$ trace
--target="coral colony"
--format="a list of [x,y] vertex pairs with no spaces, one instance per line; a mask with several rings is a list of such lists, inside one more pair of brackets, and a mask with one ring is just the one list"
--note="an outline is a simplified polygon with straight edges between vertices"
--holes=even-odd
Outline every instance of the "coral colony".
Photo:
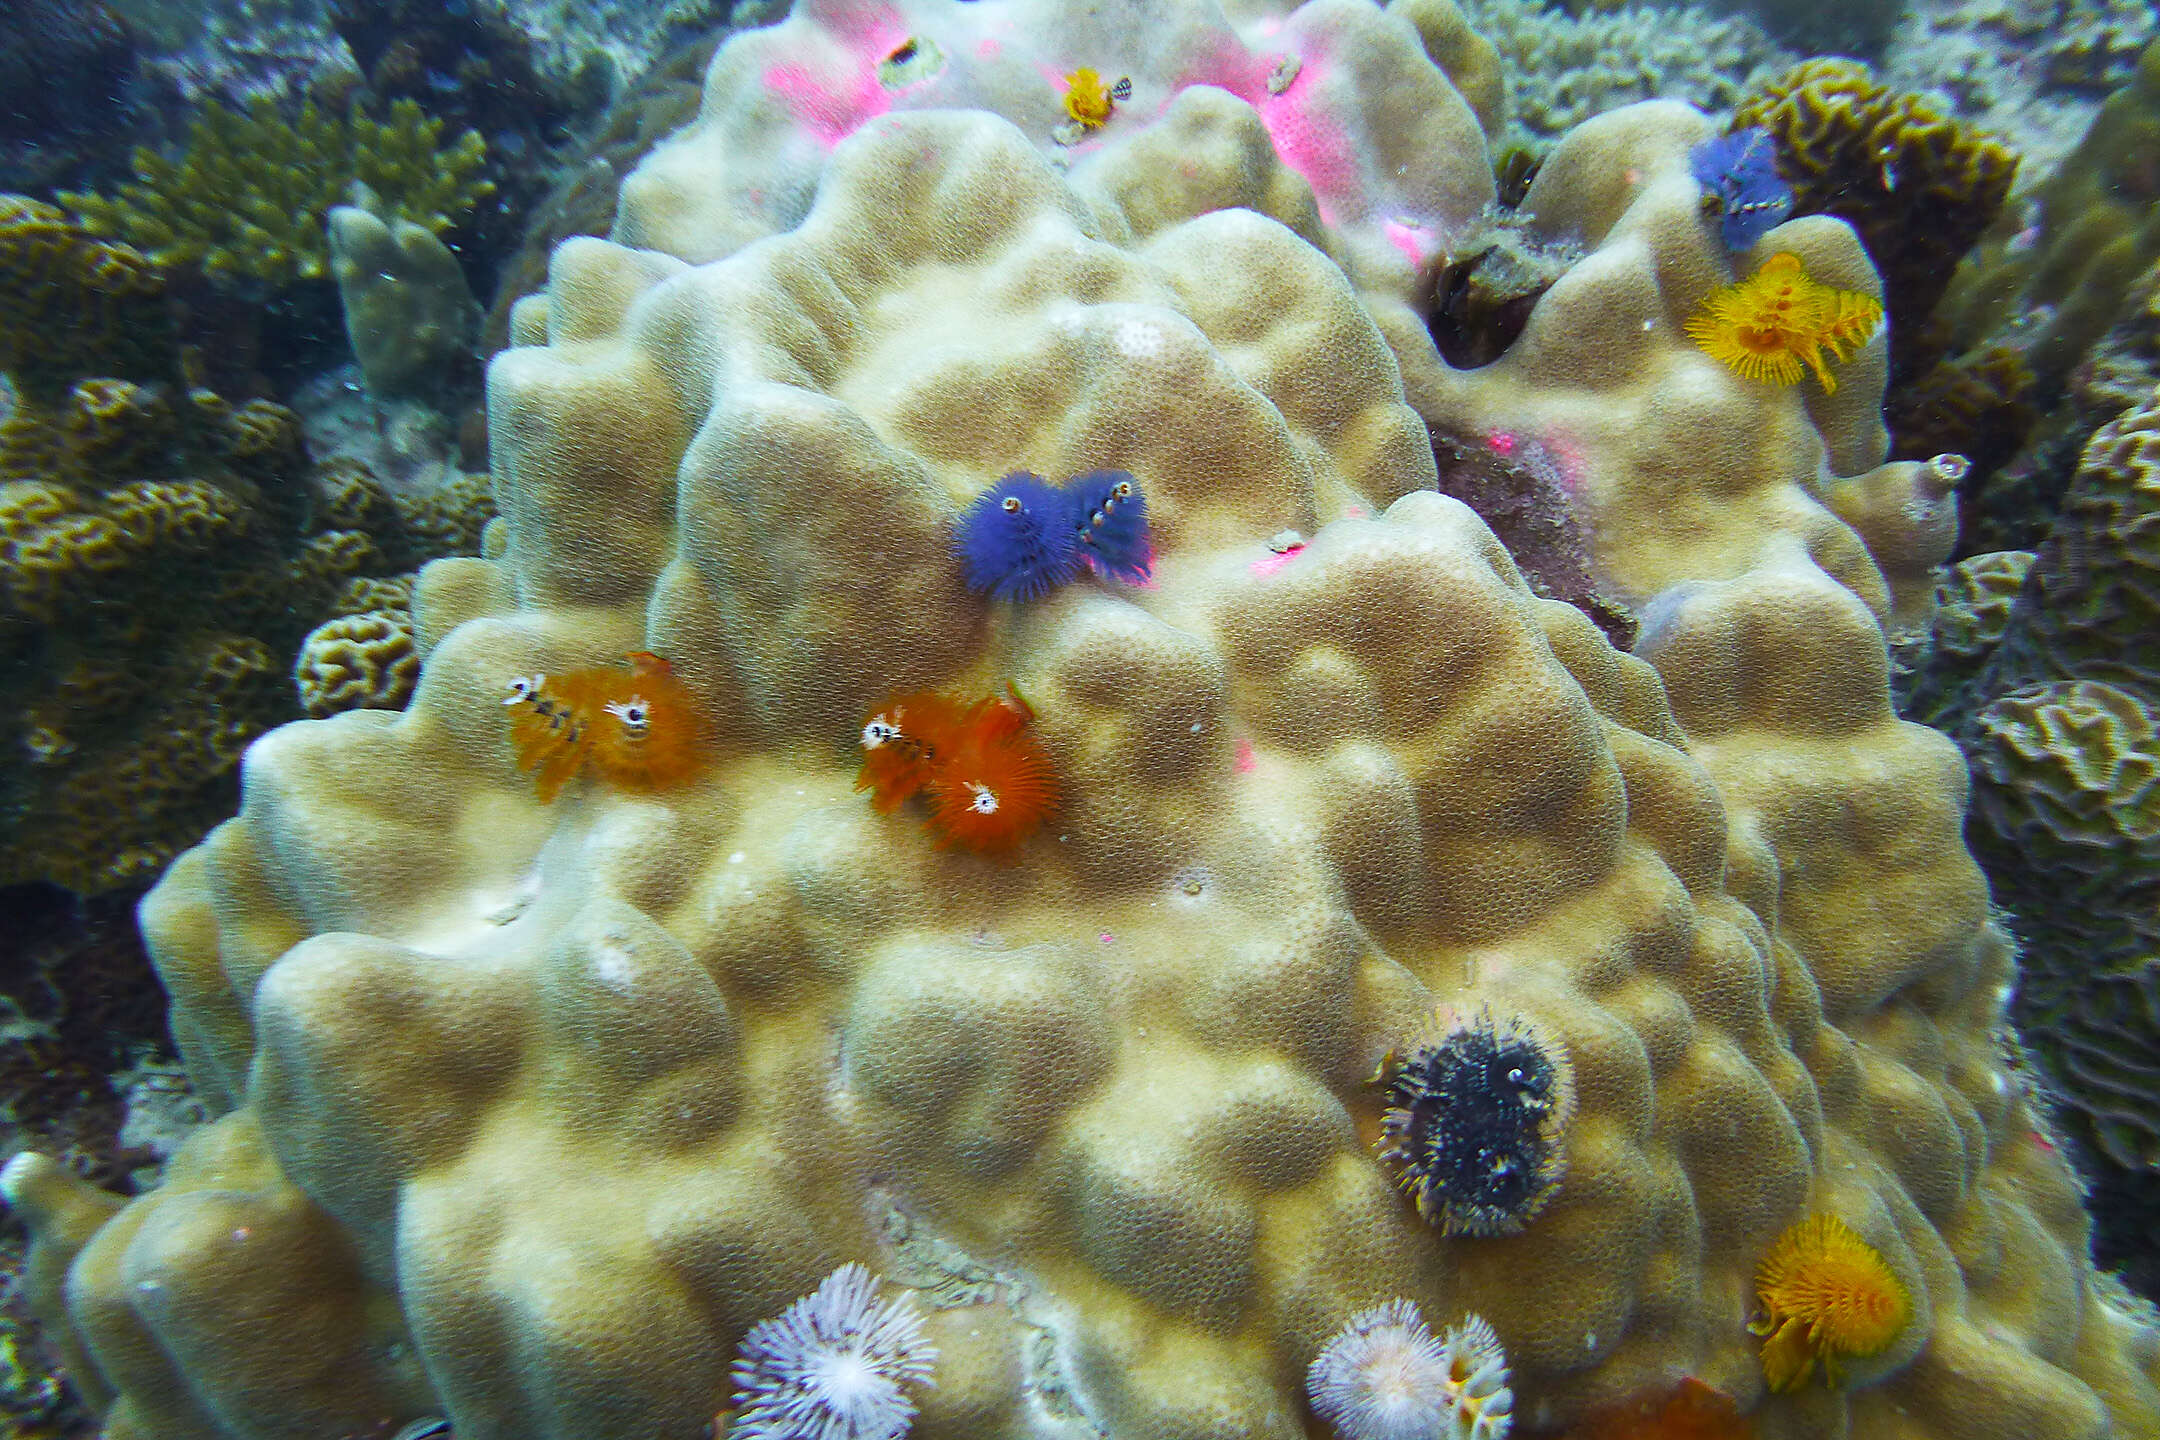
[[[685,1437],[706,1417],[740,1440],[898,1440],[908,1434],[1505,1440],[1514,1425],[1570,1440],[1959,1439],[2160,1434],[2155,1329],[2092,1264],[2076,1180],[1999,1036],[2021,963],[1963,846],[1969,775],[1950,736],[1898,719],[1884,697],[1885,629],[1932,594],[1944,473],[1884,458],[1880,300],[1905,288],[1837,217],[1765,231],[1814,199],[1783,121],[1698,146],[1710,122],[1669,101],[1581,127],[1536,174],[1537,206],[1431,270],[1437,329],[1407,307],[1409,280],[1494,203],[1493,125],[1514,76],[1431,6],[1060,0],[816,0],[718,45],[698,111],[620,185],[617,233],[568,240],[488,367],[491,479],[510,524],[419,586],[424,676],[405,712],[281,726],[252,747],[242,809],[171,866],[137,911],[209,1120],[146,1192],[122,1198],[31,1152],[0,1168],[0,1197],[29,1232],[21,1283],[122,1440],[395,1433],[542,1437]],[[955,476],[986,448],[1145,461],[1145,480],[1115,469]],[[87,510],[25,475],[0,500],[32,539]],[[20,268],[96,257],[60,217],[22,214]],[[1637,645],[1599,638],[1594,578],[1654,607]],[[503,654],[607,659],[640,642],[694,664],[695,692],[656,654],[509,677]],[[16,411],[98,400],[111,376],[50,368]],[[670,794],[600,818],[570,790]],[[881,1253],[948,1304],[876,1276]],[[964,487],[926,508],[924,474]],[[1845,404],[1801,405],[1809,375]]]
[[1449,1234],[1490,1236],[1519,1232],[1553,1196],[1566,1167],[1560,1138],[1573,1109],[1572,1076],[1564,1052],[1521,1019],[1498,1020],[1483,1010],[1466,1017],[1442,1011],[1405,1054],[1389,1052],[1376,1079],[1385,1092],[1381,1158],[1425,1220]]
[[1355,1316],[1327,1342],[1307,1371],[1307,1392],[1314,1412],[1331,1424],[1340,1440],[1501,1440],[1511,1431],[1513,1399],[1505,1356],[1497,1335],[1482,1317],[1472,1314],[1441,1338],[1433,1337],[1414,1302],[1399,1298]]
[[730,1434],[740,1440],[896,1440],[908,1432],[916,1410],[906,1387],[932,1384],[938,1351],[922,1334],[922,1316],[909,1294],[889,1301],[878,1296],[878,1280],[860,1263],[848,1263],[826,1278],[811,1295],[794,1301],[780,1316],[759,1322],[747,1333],[733,1368],[735,1416]]
[[1728,251],[1742,252],[1790,215],[1795,202],[1791,189],[1775,170],[1775,144],[1768,131],[1756,125],[1700,143],[1690,153],[1691,172],[1704,191],[1704,212],[1719,217],[1721,239]]

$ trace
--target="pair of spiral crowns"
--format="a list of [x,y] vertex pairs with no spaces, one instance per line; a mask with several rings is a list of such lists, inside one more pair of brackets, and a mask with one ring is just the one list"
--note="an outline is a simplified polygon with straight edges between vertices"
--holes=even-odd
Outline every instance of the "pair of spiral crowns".
[[540,673],[511,677],[502,705],[512,710],[511,739],[520,769],[532,772],[539,800],[549,804],[578,772],[589,769],[609,786],[639,794],[676,787],[694,776],[701,763],[700,729],[694,701],[663,657],[642,650],[626,656],[627,668],[612,666],[583,668],[554,675]]
[[958,847],[993,856],[1008,855],[1033,833],[1056,804],[1056,786],[1051,764],[1038,739],[1028,729],[1034,711],[1010,686],[1005,694],[968,703],[925,690],[897,696],[866,720],[860,735],[864,758],[855,788],[872,791],[873,808],[887,814],[918,794],[929,802],[929,825],[940,848]]
[[1015,470],[985,491],[962,517],[954,545],[970,588],[1000,600],[1032,601],[1082,577],[1089,569],[1127,583],[1145,583],[1152,571],[1152,551],[1145,498],[1132,474],[1117,470],[1089,471],[1057,487],[1030,471]]

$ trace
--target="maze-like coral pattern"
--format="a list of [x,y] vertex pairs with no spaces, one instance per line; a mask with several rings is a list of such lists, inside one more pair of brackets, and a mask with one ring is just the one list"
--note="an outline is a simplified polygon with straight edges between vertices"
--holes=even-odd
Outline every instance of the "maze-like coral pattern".
[[2155,737],[2155,705],[2160,693],[2160,394],[2101,428],[2090,441],[2050,538],[2039,549],[2002,639],[1968,693],[1970,711],[1960,730],[1977,772],[1974,841],[2026,945],[2019,1021],[2060,1085],[2073,1115],[2113,1162],[2136,1170],[2160,1167],[2160,1105],[2148,1080],[2160,1064],[2160,1014],[2149,1005],[2160,948],[2160,740]]

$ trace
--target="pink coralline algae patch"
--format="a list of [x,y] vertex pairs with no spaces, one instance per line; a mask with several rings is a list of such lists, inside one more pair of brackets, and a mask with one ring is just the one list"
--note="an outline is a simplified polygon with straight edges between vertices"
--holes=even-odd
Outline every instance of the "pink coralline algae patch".
[[1250,571],[1255,577],[1262,578],[1272,577],[1295,560],[1305,547],[1299,544],[1279,553],[1271,553],[1251,562]]
[[836,6],[827,18],[827,33],[840,49],[835,63],[817,67],[797,61],[769,66],[762,77],[766,88],[785,103],[805,128],[830,149],[869,120],[890,110],[893,97],[880,82],[879,65],[909,39],[909,31],[896,9],[881,4],[858,11]]
[[1247,738],[1240,738],[1235,745],[1235,768],[1238,774],[1249,773],[1257,769],[1257,757],[1252,741]]
[[1323,222],[1334,225],[1338,212],[1359,213],[1365,211],[1365,178],[1346,130],[1316,99],[1328,68],[1327,57],[1309,48],[1297,57],[1297,67],[1286,84],[1276,78],[1288,57],[1280,53],[1255,54],[1234,36],[1222,36],[1174,77],[1172,91],[1195,85],[1209,85],[1228,91],[1252,106],[1260,117],[1281,160],[1311,185]]
[[1282,96],[1266,96],[1255,105],[1280,157],[1311,186],[1323,223],[1334,225],[1339,213],[1364,210],[1363,175],[1344,127],[1311,102],[1313,65],[1310,61]]
[[766,87],[785,101],[799,122],[827,148],[834,147],[868,120],[890,109],[891,99],[879,83],[874,64],[857,73],[834,76],[818,75],[802,64],[777,64],[768,68],[763,77]]
[[1430,228],[1416,221],[1398,219],[1388,222],[1384,228],[1385,237],[1415,266],[1421,266],[1437,245],[1437,237]]

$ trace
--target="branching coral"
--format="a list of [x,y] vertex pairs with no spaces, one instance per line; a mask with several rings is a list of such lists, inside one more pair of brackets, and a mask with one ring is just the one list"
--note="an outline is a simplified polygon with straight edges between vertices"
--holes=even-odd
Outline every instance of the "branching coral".
[[73,192],[61,196],[93,231],[130,241],[163,266],[198,266],[214,280],[259,282],[274,287],[326,274],[325,216],[357,180],[381,198],[387,214],[441,234],[493,189],[481,175],[486,143],[472,130],[445,146],[442,121],[425,116],[416,101],[399,100],[381,122],[355,109],[339,114],[309,101],[295,118],[284,117],[272,97],[260,97],[243,113],[210,103],[192,126],[186,144],[176,157],[138,147],[134,157],[136,176],[113,196]]
[[1511,99],[1508,139],[1542,150],[1568,129],[1598,114],[1654,97],[1682,100],[1714,113],[1734,106],[1754,78],[1773,74],[1793,57],[1750,18],[1718,13],[1702,5],[1626,4],[1576,8],[1577,14],[1531,0],[1465,0],[1461,8],[1477,31],[1491,42],[1506,62]]

